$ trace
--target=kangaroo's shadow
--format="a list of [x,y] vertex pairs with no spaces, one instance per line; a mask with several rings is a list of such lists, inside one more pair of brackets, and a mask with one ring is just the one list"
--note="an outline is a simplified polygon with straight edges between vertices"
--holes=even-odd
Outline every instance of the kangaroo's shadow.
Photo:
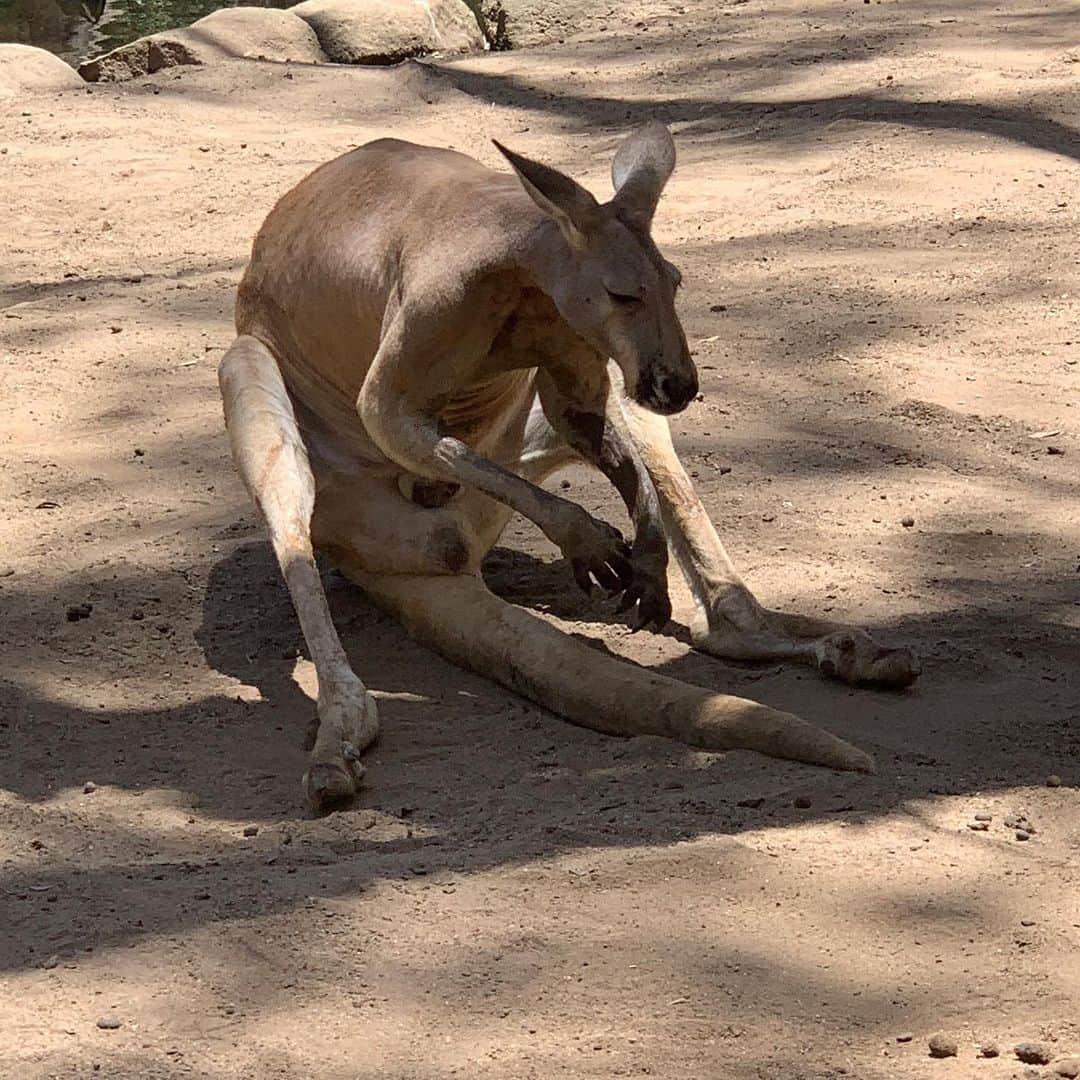
[[[257,687],[263,698],[277,708],[314,714],[314,704],[292,677],[296,658],[310,659],[295,612],[269,543],[256,541],[238,546],[211,568],[202,610],[202,621],[195,636],[211,668]],[[565,620],[612,626],[626,626],[626,618],[616,610],[617,601],[598,589],[588,597],[577,587],[566,560],[546,561],[522,551],[498,547],[488,555],[481,570],[487,587],[506,601]],[[418,661],[431,654],[410,639],[396,621],[369,602],[362,591],[336,570],[329,561],[320,559],[321,577],[336,628],[360,678],[378,677],[380,648],[371,639],[390,639],[395,650],[413,650]],[[672,621],[664,633],[688,646],[690,634],[683,625]],[[720,668],[759,670],[776,665],[745,664],[708,659]],[[569,631],[600,651],[614,656],[601,639]],[[307,739],[314,735],[314,719]],[[461,671],[461,678],[473,678]]]

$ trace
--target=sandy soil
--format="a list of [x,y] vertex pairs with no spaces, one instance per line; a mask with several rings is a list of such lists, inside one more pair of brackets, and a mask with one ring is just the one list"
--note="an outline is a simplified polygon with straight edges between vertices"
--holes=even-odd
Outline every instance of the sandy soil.
[[[309,69],[241,62],[19,103],[0,116],[0,186],[5,214],[0,323],[0,645],[0,1072],[4,1077],[591,1078],[1003,1078],[1029,1075],[1010,1050],[1020,1038],[1045,1041],[1057,1057],[1080,1052],[1080,499],[1078,263],[1080,100],[1075,4],[751,2],[632,5],[545,49],[390,71]],[[684,634],[630,637],[603,606],[583,600],[536,530],[516,521],[489,567],[494,586],[644,664],[801,712],[876,753],[880,776],[839,775],[744,754],[703,754],[656,740],[616,741],[576,729],[422,652],[332,572],[326,582],[355,667],[379,695],[385,730],[355,809],[311,820],[300,790],[314,681],[283,586],[227,455],[214,379],[253,232],[277,196],[323,159],[385,132],[459,148],[496,163],[489,136],[574,171],[601,193],[618,133],[650,115],[672,124],[682,156],[656,229],[685,274],[684,319],[702,369],[704,398],[674,422],[679,444],[736,559],[769,603],[849,619],[921,652],[925,675],[903,696],[850,691],[791,668],[727,665],[690,652]],[[616,500],[600,480],[572,471],[571,494],[618,523]],[[958,1038],[959,1058],[931,1061],[926,1039],[942,1030]],[[1037,830],[1023,843],[1005,820],[1021,813]],[[983,1040],[1001,1043],[997,1060],[975,1058]]]

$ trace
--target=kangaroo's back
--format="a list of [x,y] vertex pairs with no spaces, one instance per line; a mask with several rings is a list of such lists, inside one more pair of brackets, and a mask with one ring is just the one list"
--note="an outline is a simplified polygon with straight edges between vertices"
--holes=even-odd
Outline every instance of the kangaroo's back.
[[388,310],[405,290],[424,279],[452,279],[454,274],[504,261],[512,243],[508,237],[537,214],[513,177],[490,170],[465,154],[384,138],[360,147],[320,167],[279,200],[257,235],[250,263],[238,292],[237,331],[264,339],[277,355],[289,380],[300,392],[310,379],[326,380],[352,404],[377,348]]

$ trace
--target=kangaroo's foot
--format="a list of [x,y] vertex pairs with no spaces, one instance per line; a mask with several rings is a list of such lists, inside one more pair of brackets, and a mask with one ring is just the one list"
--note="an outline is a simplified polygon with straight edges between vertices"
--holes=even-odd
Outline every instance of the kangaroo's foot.
[[795,659],[814,666],[824,675],[852,685],[901,689],[911,684],[920,675],[920,667],[914,654],[907,648],[892,648],[882,645],[865,631],[826,621],[746,606],[737,622],[715,611],[711,618],[701,612],[690,630],[694,647],[703,652],[725,659],[754,660]]
[[318,708],[319,728],[309,767],[303,778],[303,786],[309,802],[315,811],[324,812],[350,800],[356,793],[365,771],[360,759],[361,753],[374,742],[378,734],[378,719],[375,701],[357,677],[320,691]]

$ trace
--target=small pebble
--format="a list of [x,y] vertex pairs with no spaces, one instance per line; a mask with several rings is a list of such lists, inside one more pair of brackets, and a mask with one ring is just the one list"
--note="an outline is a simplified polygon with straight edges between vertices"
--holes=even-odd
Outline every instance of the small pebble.
[[1046,778],[1046,786],[1049,787],[1054,788],[1062,786],[1062,781],[1061,777],[1055,774],[1052,774]]
[[1032,1042],[1023,1042],[1014,1047],[1017,1058],[1026,1064],[1041,1065],[1048,1064],[1052,1059],[1052,1052],[1046,1045]]
[[896,1042],[901,1043],[907,1043],[912,1041],[914,1037],[912,1033],[905,1032],[896,1036]]
[[1000,1054],[1000,1050],[997,1044],[993,1041],[990,1041],[980,1044],[979,1051],[979,1056],[983,1058],[997,1058]]
[[59,965],[59,956],[55,954],[48,956],[41,964],[41,968],[48,970],[51,970],[55,968]]
[[1030,833],[1022,829],[1018,829],[1015,834],[1016,841],[1026,841],[1030,839]]
[[1026,919],[1022,919],[1020,923],[1022,927],[1031,927],[1036,925],[1036,921],[1032,919]]
[[796,809],[810,809],[812,806],[812,801],[809,797],[803,796],[799,796],[794,799],[793,804]]
[[1056,1075],[1074,1080],[1074,1078],[1080,1077],[1080,1058],[1075,1058],[1063,1059],[1054,1064],[1053,1070]]
[[979,812],[974,815],[974,820],[977,822],[984,822],[988,823],[993,821],[993,815],[987,812]]
[[82,604],[74,605],[68,607],[66,613],[67,622],[76,622],[88,618],[92,612],[93,606],[87,602]]
[[935,1058],[943,1058],[954,1057],[958,1055],[958,1046],[957,1041],[953,1038],[944,1034],[938,1034],[929,1039],[929,1051],[931,1056]]
[[989,823],[982,821],[975,821],[968,824],[968,829],[975,831],[988,831],[989,827]]
[[913,517],[908,516],[901,519],[901,525],[906,528],[910,528],[915,525],[915,521]]
[[108,1030],[115,1030],[121,1028],[121,1020],[117,1017],[109,1015],[101,1017],[96,1021],[96,1025],[99,1029]]
[[84,793],[89,794],[95,792],[97,789],[97,785],[92,781],[88,781],[84,783],[83,790]]
[[243,832],[243,836],[248,837],[253,837],[257,835],[259,831],[259,827],[256,825],[249,825],[244,827]]

